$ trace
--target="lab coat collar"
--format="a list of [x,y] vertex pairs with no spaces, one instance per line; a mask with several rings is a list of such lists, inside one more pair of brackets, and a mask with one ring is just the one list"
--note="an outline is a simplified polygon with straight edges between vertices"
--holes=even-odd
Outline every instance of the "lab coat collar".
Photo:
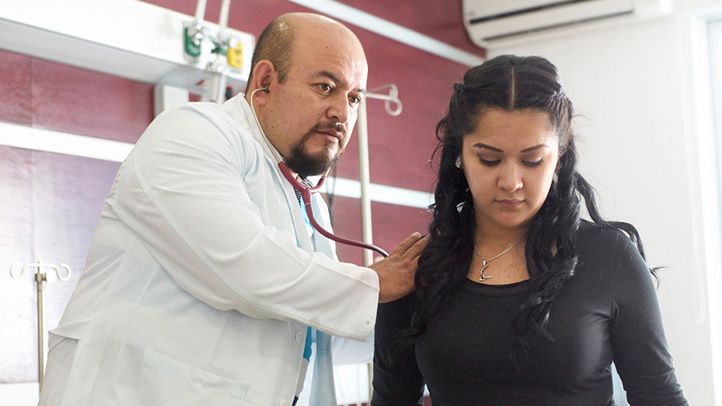
[[250,105],[246,100],[244,94],[240,93],[239,94],[225,102],[222,107],[237,123],[242,123],[252,136],[261,146],[266,156],[275,164],[277,164],[276,156],[281,156],[280,152],[267,141],[261,131],[261,128],[257,125],[255,117]]
[[[256,122],[255,117],[250,105],[245,99],[244,94],[239,94],[224,103],[223,107],[238,123],[243,123],[246,129],[250,132],[253,137],[261,146],[266,156],[276,165],[278,163],[276,158],[281,156],[280,152],[271,144],[266,139]],[[308,179],[315,185],[321,177],[320,176],[310,176]]]

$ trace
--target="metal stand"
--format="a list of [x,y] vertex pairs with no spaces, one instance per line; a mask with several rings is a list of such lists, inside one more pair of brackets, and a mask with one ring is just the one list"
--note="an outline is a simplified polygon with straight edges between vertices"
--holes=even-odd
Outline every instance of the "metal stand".
[[[51,283],[58,279],[62,281],[70,280],[71,270],[67,264],[61,263],[58,265],[45,263],[39,261],[36,263],[28,263],[14,262],[10,268],[10,274],[13,279],[19,280],[24,276],[26,269],[31,268],[36,269],[35,276],[37,295],[38,348],[38,376],[39,390],[42,390],[46,363],[45,358],[46,351],[45,347],[47,339],[47,333],[45,321],[45,299],[44,295],[46,284]],[[65,268],[66,274],[61,274],[60,268]],[[44,272],[48,268],[55,273]],[[19,269],[19,273],[16,273],[16,269]]]
[[[371,209],[371,201],[369,193],[370,183],[368,133],[366,101],[368,99],[384,100],[386,112],[392,116],[398,116],[402,111],[402,105],[398,97],[398,87],[394,84],[389,84],[368,91],[359,106],[357,127],[358,131],[359,180],[361,188],[361,195],[360,199],[361,207],[362,237],[362,241],[369,244],[373,244],[372,222]],[[373,363],[367,364],[369,388],[369,405],[372,397]],[[367,249],[363,251],[363,264],[366,266],[373,264],[373,252]],[[389,88],[389,94],[384,94],[372,93],[373,92]],[[391,107],[393,102],[395,109]]]
[[[370,181],[369,161],[368,132],[366,102],[367,99],[376,99],[385,101],[386,112],[392,116],[398,116],[402,111],[402,105],[398,97],[398,87],[392,83],[381,87],[369,90],[366,94],[359,107],[357,127],[358,131],[359,180],[361,188],[361,195],[360,199],[361,207],[362,237],[362,241],[369,244],[373,244],[371,213],[371,201],[369,193]],[[369,250],[363,250],[363,265],[367,266],[373,263],[373,253]],[[389,88],[389,94],[378,94],[372,92]],[[397,107],[394,109],[390,108],[392,103]]]

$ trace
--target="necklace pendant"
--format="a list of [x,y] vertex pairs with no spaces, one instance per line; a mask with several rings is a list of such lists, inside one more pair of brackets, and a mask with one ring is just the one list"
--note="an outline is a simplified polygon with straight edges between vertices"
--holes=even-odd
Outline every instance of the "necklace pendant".
[[506,254],[523,241],[523,238],[502,252],[491,258],[487,260],[484,260],[480,252],[474,243],[474,247],[476,254],[482,262],[482,267],[480,270],[480,276],[479,280],[482,281],[492,278],[493,276],[484,276],[484,270],[488,267],[488,263]]
[[488,276],[484,275],[484,271],[488,266],[487,262],[489,262],[485,260],[482,260],[482,267],[480,270],[480,276],[479,280],[482,281],[492,278],[494,276]]

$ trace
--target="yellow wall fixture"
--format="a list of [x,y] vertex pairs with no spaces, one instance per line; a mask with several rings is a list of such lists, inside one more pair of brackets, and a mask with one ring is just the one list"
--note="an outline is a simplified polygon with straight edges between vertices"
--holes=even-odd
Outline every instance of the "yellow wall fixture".
[[205,62],[205,76],[202,82],[202,100],[215,102],[220,104],[226,100],[226,89],[234,87],[228,84],[228,77],[233,73],[242,73],[244,64],[243,55],[243,42],[227,28],[228,18],[231,0],[222,0],[218,26],[218,30],[212,30],[209,25],[204,19],[206,7],[206,0],[198,0],[194,19],[183,22],[184,57],[191,63],[196,64]]

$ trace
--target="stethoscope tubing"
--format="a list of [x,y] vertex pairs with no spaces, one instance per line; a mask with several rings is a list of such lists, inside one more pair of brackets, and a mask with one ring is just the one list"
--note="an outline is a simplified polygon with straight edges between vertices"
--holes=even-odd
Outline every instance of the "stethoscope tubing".
[[324,236],[334,241],[347,245],[354,246],[375,251],[384,257],[388,256],[387,252],[381,248],[374,245],[341,237],[333,234],[324,229],[314,218],[311,197],[312,193],[318,193],[326,180],[325,173],[319,180],[315,187],[311,188],[304,185],[297,180],[290,171],[284,162],[279,162],[278,166],[284,176],[294,188],[300,192],[309,220],[314,229]]

